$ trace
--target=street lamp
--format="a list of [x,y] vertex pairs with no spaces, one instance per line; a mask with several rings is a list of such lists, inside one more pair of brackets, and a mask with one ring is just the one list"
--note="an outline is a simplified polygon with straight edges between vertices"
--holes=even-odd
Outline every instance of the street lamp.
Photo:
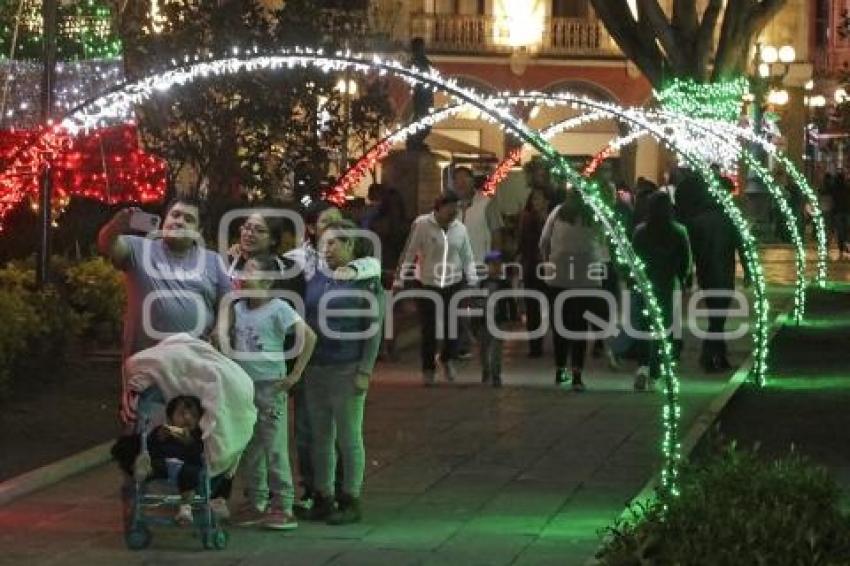
[[[763,118],[766,104],[781,106],[788,104],[790,97],[789,92],[781,87],[796,57],[795,49],[789,45],[778,47],[758,42],[755,47],[755,55],[753,63],[754,72],[750,78],[752,101],[753,132],[760,137],[764,130]],[[756,223],[760,231],[767,235],[770,229],[769,206],[766,197],[766,190],[752,169],[748,173],[745,192]],[[752,144],[751,151],[760,165],[764,165],[766,154],[758,144]]]

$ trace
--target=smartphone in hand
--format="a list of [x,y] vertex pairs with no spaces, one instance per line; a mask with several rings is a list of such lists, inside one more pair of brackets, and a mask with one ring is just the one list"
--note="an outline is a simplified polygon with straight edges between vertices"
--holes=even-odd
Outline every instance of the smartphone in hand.
[[146,233],[146,234],[159,228],[161,219],[158,215],[150,214],[143,211],[133,211],[130,217],[129,226],[131,230]]

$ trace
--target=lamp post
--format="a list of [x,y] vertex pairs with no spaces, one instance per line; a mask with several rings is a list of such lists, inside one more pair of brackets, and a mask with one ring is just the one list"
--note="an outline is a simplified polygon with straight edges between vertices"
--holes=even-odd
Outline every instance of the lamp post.
[[[58,0],[44,0],[42,13],[44,45],[43,52],[43,69],[41,89],[41,104],[40,113],[41,121],[44,127],[48,126],[53,103],[53,93],[55,77],[57,20],[58,16]],[[43,156],[42,160],[44,164],[41,171],[40,194],[40,244],[38,254],[37,275],[37,285],[40,289],[48,282],[49,276],[51,212],[52,183],[49,156]]]
[[[752,106],[753,128],[755,134],[760,137],[764,131],[764,119],[765,109],[768,104],[774,106],[784,106],[791,100],[788,91],[781,88],[784,80],[796,58],[795,49],[789,45],[778,47],[757,43],[754,58],[755,73],[750,76],[751,91],[753,96]],[[757,232],[763,237],[770,236],[770,205],[766,189],[754,171],[748,171],[745,193]],[[759,162],[763,165],[767,154],[758,144],[752,144],[751,151]]]

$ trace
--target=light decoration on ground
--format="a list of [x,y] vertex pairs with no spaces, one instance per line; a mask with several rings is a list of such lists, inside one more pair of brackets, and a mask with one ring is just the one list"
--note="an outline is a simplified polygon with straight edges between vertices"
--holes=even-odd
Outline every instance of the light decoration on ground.
[[[798,325],[804,317],[806,297],[806,250],[795,214],[789,206],[787,198],[771,174],[747,148],[742,145],[737,144],[739,154],[744,160],[747,165],[767,189],[779,209],[795,248],[796,280],[792,317]],[[664,116],[679,124],[684,123],[691,132],[693,137],[708,136],[715,138],[718,143],[725,143],[729,135],[718,131],[701,121],[684,119],[678,114],[665,113]]]
[[[331,54],[307,48],[297,48],[274,55],[241,54],[235,47],[231,57],[201,62],[200,56],[185,59],[185,65],[140,80],[88,103],[69,113],[61,125],[70,132],[77,133],[96,128],[102,123],[128,112],[132,107],[161,92],[204,78],[250,72],[312,67],[335,73],[346,72],[391,74],[413,85],[443,92],[459,103],[469,104],[539,151],[556,178],[573,184],[582,196],[610,241],[617,261],[627,269],[644,300],[650,329],[659,340],[661,376],[665,385],[666,402],[662,412],[664,467],[662,473],[662,488],[674,495],[678,495],[678,476],[681,457],[678,429],[681,412],[678,400],[679,385],[675,373],[671,342],[665,331],[661,309],[642,261],[634,252],[628,235],[612,209],[601,195],[597,184],[582,177],[548,144],[536,133],[515,117],[497,101],[486,99],[471,90],[459,86],[455,80],[443,78],[436,70],[423,72],[391,60],[384,60],[376,55],[370,59],[347,52]],[[584,101],[589,106],[600,103]]]
[[91,135],[72,138],[57,127],[29,130],[7,131],[0,133],[0,162],[5,166],[0,173],[0,231],[3,219],[9,211],[28,197],[37,202],[42,174],[45,166],[49,162],[53,187],[54,205],[59,213],[72,196],[92,198],[111,204],[119,202],[154,202],[163,199],[166,186],[166,165],[164,161],[142,151],[138,146],[136,128],[130,124],[96,131]]
[[[802,320],[805,312],[806,288],[805,264],[806,260],[805,247],[794,215],[789,206],[786,198],[770,173],[743,147],[738,147],[741,154],[751,169],[765,185],[779,208],[795,247],[796,279],[792,317],[798,325]],[[677,142],[678,147],[693,147],[699,138],[704,145],[706,136],[718,137],[718,142],[723,142],[724,138],[698,121],[683,123],[679,116],[670,117],[670,131],[675,131],[674,138],[678,140],[681,132],[687,130],[694,141],[683,143]],[[616,151],[632,143],[648,132],[639,130],[626,135],[616,138],[595,156],[584,172],[585,176],[591,174],[599,164]],[[660,123],[663,117],[648,115]]]

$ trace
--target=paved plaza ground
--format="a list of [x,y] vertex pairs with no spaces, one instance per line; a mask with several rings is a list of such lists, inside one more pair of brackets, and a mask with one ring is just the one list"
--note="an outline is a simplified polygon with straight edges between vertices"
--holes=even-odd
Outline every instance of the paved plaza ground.
[[[508,345],[503,389],[481,386],[477,362],[466,363],[456,384],[427,389],[420,386],[416,350],[404,350],[397,361],[381,364],[369,393],[366,421],[367,470],[363,524],[337,528],[307,523],[291,534],[232,528],[229,549],[215,553],[200,551],[200,542],[187,531],[156,531],[151,549],[135,553],[126,550],[122,539],[119,497],[120,475],[113,465],[103,465],[0,508],[0,564],[358,564],[581,565],[591,559],[600,542],[599,531],[612,523],[657,470],[660,463],[660,410],[664,400],[659,393],[635,393],[632,389],[633,364],[619,373],[606,369],[602,360],[590,359],[586,374],[587,392],[580,394],[554,388],[552,359],[528,360],[523,343]],[[704,374],[696,368],[697,342],[686,338],[681,370],[684,432],[727,384],[730,374]],[[787,307],[791,296],[787,285],[791,264],[786,250],[768,252],[766,266],[775,312]],[[731,362],[742,363],[751,344],[747,336],[732,344]]]

